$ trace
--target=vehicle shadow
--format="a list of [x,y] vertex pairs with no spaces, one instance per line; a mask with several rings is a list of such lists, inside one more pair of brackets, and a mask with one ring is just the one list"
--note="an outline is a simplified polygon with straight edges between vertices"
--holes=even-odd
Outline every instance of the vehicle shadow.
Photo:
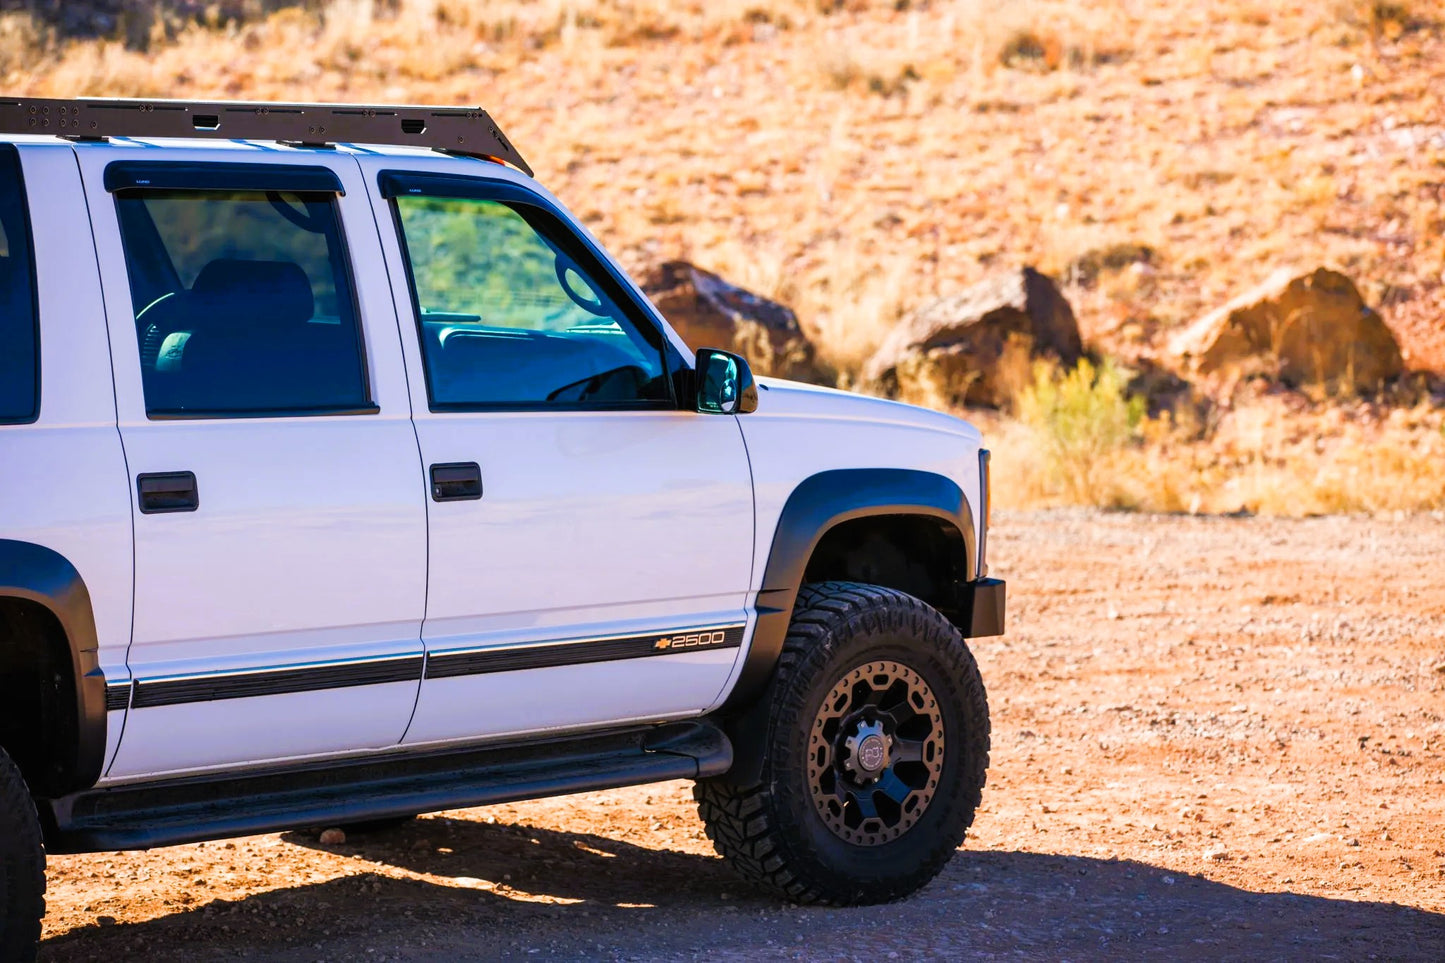
[[718,858],[649,848],[600,836],[432,817],[403,828],[323,848],[308,833],[287,834],[287,841],[355,857],[368,871],[319,883],[282,888],[237,900],[222,899],[144,922],[85,927],[44,942],[41,960],[313,960],[358,959],[443,960],[525,958],[727,959],[1110,958],[1222,959],[1445,959],[1445,915],[1397,905],[1277,893],[1259,893],[1135,862],[1027,853],[962,851],[935,883],[902,904],[847,909],[797,908],[751,893]]

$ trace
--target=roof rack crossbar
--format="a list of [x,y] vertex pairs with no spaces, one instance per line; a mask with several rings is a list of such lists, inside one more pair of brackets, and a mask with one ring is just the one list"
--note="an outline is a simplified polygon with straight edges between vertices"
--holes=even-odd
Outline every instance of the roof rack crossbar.
[[77,139],[177,137],[240,140],[270,140],[309,145],[348,143],[422,147],[455,154],[501,160],[531,175],[531,169],[484,109],[428,106],[389,106],[107,99],[55,99],[0,97],[0,134],[46,134]]

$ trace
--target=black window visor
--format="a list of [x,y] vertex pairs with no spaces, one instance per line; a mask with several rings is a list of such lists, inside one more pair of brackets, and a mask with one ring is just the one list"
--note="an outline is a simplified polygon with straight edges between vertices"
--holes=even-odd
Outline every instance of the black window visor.
[[343,185],[335,172],[324,166],[269,164],[122,161],[109,164],[104,171],[104,187],[109,193],[139,190],[205,190],[304,192],[344,195]]

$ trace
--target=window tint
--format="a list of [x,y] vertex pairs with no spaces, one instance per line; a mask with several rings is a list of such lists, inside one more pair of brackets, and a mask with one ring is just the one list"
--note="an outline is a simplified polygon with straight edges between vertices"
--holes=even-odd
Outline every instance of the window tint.
[[670,404],[660,334],[650,324],[635,321],[609,291],[615,285],[566,226],[538,206],[504,201],[403,195],[395,200],[410,267],[432,407],[652,407]]
[[135,314],[147,410],[153,414],[300,414],[369,408],[365,372],[345,252],[332,196],[275,192],[149,191],[116,195]]
[[20,423],[34,420],[38,410],[38,349],[32,258],[23,184],[17,151],[7,145],[0,145],[0,423]]

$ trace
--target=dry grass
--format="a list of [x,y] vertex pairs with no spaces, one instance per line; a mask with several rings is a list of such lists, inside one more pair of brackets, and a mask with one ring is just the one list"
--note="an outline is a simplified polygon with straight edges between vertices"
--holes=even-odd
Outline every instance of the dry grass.
[[1131,402],[1116,375],[1086,366],[1067,375],[1041,368],[1035,386],[1021,394],[1018,418],[991,418],[997,495],[1000,506],[1093,505],[1160,512],[1235,513],[1299,516],[1347,512],[1427,511],[1445,509],[1445,411],[1425,400],[1405,408],[1361,401],[1318,406],[1300,394],[1244,389],[1229,407],[1215,412],[1205,425],[1188,408],[1146,419]]
[[[0,75],[13,93],[472,103],[490,107],[548,184],[633,268],[682,256],[791,305],[845,385],[901,315],[1003,267],[1033,263],[1063,279],[1092,349],[1125,359],[1158,358],[1177,327],[1284,265],[1339,264],[1401,334],[1413,365],[1445,372],[1445,15],[1433,0],[1228,0],[1208,5],[1175,0],[914,0],[328,0],[225,26],[173,26],[141,53],[116,40],[61,42],[17,15],[0,16]],[[1147,422],[1117,456],[1119,484],[1070,495],[1056,473],[1019,471],[1019,500],[1095,499],[1144,507],[1301,511],[1439,506],[1439,426],[1422,415],[1408,428],[1363,414],[1328,428],[1320,445],[1238,436],[1251,405],[1279,416],[1285,436],[1349,401],[1275,411],[1256,398],[1202,427]],[[916,401],[939,394],[924,376],[909,388]],[[1150,257],[1121,260],[1110,252],[1143,248]],[[1021,445],[1039,429],[1012,424]],[[1388,469],[1396,483],[1370,481]]]

